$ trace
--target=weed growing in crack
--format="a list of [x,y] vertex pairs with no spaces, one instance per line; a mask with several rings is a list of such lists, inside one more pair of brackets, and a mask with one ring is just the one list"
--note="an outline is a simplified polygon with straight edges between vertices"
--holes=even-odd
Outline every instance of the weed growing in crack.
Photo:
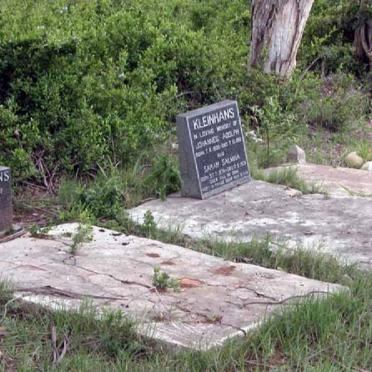
[[46,238],[49,231],[50,231],[51,227],[49,226],[43,227],[36,225],[32,225],[29,229],[29,231],[32,237],[37,238]]
[[92,240],[92,231],[93,229],[91,224],[85,223],[80,223],[78,226],[77,231],[72,237],[72,243],[71,247],[70,252],[72,255],[76,255],[77,252],[83,243],[88,242]]
[[165,290],[169,288],[170,288],[177,292],[180,290],[180,282],[178,279],[170,278],[170,277],[166,272],[162,271],[161,271],[160,267],[155,267],[154,269],[154,273],[152,279],[152,283],[154,287],[158,290],[164,291]]
[[143,230],[146,237],[151,238],[153,237],[157,229],[156,223],[154,217],[151,212],[151,211],[148,210],[144,215],[144,217]]

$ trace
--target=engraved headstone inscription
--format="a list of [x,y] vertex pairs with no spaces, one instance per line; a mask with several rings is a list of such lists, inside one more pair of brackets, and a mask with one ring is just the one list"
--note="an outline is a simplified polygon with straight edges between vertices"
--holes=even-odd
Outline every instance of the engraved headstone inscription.
[[0,166],[0,237],[9,231],[12,227],[12,222],[13,212],[12,208],[11,185],[11,171],[9,168]]
[[183,196],[204,199],[244,183],[250,181],[250,175],[238,106],[236,101],[226,100],[215,104],[185,113],[177,115],[177,133],[179,144],[179,154]]

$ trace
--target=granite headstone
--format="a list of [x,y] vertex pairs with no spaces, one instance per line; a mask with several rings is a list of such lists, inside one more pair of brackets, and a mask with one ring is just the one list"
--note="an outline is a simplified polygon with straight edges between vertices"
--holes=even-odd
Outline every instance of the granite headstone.
[[182,186],[182,195],[202,199],[206,198],[249,181],[250,175],[238,106],[236,101],[226,100],[215,104],[185,113],[177,115],[177,128]]
[[12,222],[13,212],[12,207],[11,184],[11,171],[9,168],[0,166],[0,237],[12,229]]

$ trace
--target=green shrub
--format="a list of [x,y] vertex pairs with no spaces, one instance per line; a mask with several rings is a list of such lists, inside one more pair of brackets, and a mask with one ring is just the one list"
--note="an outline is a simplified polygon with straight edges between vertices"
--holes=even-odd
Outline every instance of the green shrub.
[[148,188],[151,188],[156,191],[157,195],[164,200],[167,195],[171,193],[179,190],[181,185],[181,181],[180,174],[176,160],[170,156],[164,155],[160,155],[155,158],[154,163],[148,176],[145,178],[144,183]]
[[291,112],[284,112],[278,101],[278,97],[273,96],[267,98],[262,109],[256,106],[252,107],[253,114],[259,125],[257,132],[261,137],[265,139],[265,152],[259,160],[259,167],[265,167],[279,162],[283,160],[283,150],[291,144],[296,138],[300,128],[296,122],[296,116]]
[[313,127],[321,127],[330,131],[344,131],[349,128],[351,124],[367,116],[368,108],[368,100],[352,77],[342,74],[336,74],[328,77],[326,81],[318,88],[318,94],[313,96],[306,95],[302,103],[297,106],[298,117],[307,124]]
[[180,186],[180,180],[179,171],[174,158],[167,155],[161,154],[159,149],[159,154],[151,159],[150,154],[145,154],[140,158],[136,164],[123,170],[116,166],[111,165],[105,169],[102,168],[94,180],[85,184],[75,180],[63,179],[58,190],[58,198],[59,202],[63,207],[63,211],[61,217],[64,220],[76,219],[80,220],[82,215],[87,214],[93,218],[99,218],[118,219],[123,209],[132,207],[148,196],[155,195],[165,198],[168,194],[179,190]]
[[305,30],[303,39],[300,47],[298,59],[302,68],[306,68],[310,66],[314,69],[326,75],[331,73],[340,72],[351,72],[360,76],[367,72],[368,64],[361,64],[355,56],[353,47],[354,35],[354,31],[359,23],[361,15],[358,1],[354,0],[318,0],[315,1],[308,21]]
[[[357,7],[343,0],[316,2],[307,26],[298,59],[299,68],[292,81],[286,83],[277,78],[254,71],[247,72],[248,43],[251,18],[250,4],[245,1],[184,0],[94,0],[90,1],[42,0],[2,0],[0,7],[0,144],[0,163],[12,166],[16,181],[32,178],[37,182],[47,181],[55,175],[77,176],[81,179],[96,175],[100,167],[106,169],[113,163],[122,170],[132,168],[141,153],[162,143],[175,134],[175,115],[179,112],[227,98],[237,99],[246,124],[264,133],[270,126],[270,156],[266,155],[261,163],[277,162],[287,144],[279,143],[287,129],[291,138],[308,124],[319,125],[334,130],[344,127],[352,115],[361,117],[361,111],[349,110],[363,96],[360,91],[355,98],[349,91],[339,92],[333,88],[330,98],[317,90],[323,84],[318,74],[342,71],[364,76],[352,54],[352,34],[359,16]],[[160,196],[175,188],[166,186],[166,190],[156,189]],[[316,59],[316,63],[309,68],[316,73],[301,74]],[[170,184],[177,184],[173,175],[167,174]],[[159,167],[174,169],[170,163]],[[350,100],[349,108],[343,104]]]
[[[140,152],[156,143],[162,143],[171,129],[174,134],[173,120],[176,113],[185,108],[186,99],[197,105],[225,97],[236,83],[244,70],[241,64],[247,53],[238,12],[244,13],[245,24],[249,11],[242,1],[227,9],[228,20],[224,20],[226,27],[222,30],[213,17],[218,14],[218,23],[224,14],[220,11],[230,4],[224,0],[218,7],[211,1],[203,6],[196,0],[181,3],[177,0],[165,0],[155,3],[149,0],[133,1],[96,0],[91,2],[74,2],[38,0],[17,1],[3,1],[0,16],[0,104],[0,138],[3,145],[0,150],[0,160],[14,167],[16,178],[39,177],[55,172],[81,175],[97,171],[97,164],[107,164],[108,159],[124,168],[134,162]],[[196,26],[196,13],[201,14],[205,7],[209,8],[213,18],[204,19],[205,27]],[[27,16],[27,28],[23,23]]]

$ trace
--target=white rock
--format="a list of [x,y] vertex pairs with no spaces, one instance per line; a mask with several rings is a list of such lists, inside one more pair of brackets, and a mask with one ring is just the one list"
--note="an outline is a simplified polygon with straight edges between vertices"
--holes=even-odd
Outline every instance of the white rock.
[[290,147],[288,151],[287,158],[288,162],[292,163],[305,164],[306,162],[306,155],[304,150],[298,146],[296,145],[294,145]]
[[253,130],[248,132],[248,135],[254,142],[258,143],[262,143],[263,141],[263,139],[258,137],[255,131]]
[[347,166],[351,168],[355,168],[360,169],[362,166],[364,162],[363,158],[359,156],[356,152],[350,152],[345,158],[345,162]]
[[360,169],[365,170],[372,172],[372,161],[367,161],[362,167],[362,168]]

